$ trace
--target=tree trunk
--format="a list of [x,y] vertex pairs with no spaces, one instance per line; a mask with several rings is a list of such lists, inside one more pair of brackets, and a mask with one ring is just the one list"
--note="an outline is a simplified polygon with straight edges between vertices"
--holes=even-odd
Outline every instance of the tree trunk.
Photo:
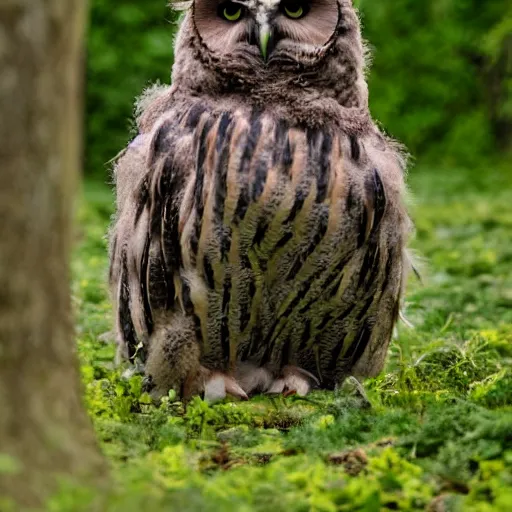
[[78,363],[73,337],[69,279],[69,263],[72,221],[72,199],[78,172],[81,134],[80,57],[85,19],[85,0],[0,0],[0,365],[0,499],[12,498],[21,506],[39,506],[56,487],[58,476],[69,475],[86,484],[92,475],[99,476],[105,469],[91,424],[82,404]]

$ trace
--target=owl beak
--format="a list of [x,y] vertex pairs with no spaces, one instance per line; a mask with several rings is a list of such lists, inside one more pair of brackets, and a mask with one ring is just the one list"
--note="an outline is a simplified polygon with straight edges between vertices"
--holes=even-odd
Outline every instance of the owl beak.
[[269,26],[270,25],[266,24],[262,26],[257,26],[257,40],[260,48],[261,54],[266,63],[274,48],[274,44],[273,31]]

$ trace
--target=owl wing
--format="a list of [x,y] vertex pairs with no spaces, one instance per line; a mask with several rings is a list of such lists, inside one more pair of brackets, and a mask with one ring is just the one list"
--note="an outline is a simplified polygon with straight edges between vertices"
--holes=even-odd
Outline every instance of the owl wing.
[[145,361],[148,344],[156,323],[175,311],[192,313],[190,290],[180,277],[183,266],[180,238],[180,215],[187,215],[181,211],[185,190],[195,183],[194,146],[196,127],[205,109],[202,105],[197,108],[192,104],[187,108],[170,110],[161,114],[150,133],[138,135],[121,155],[114,168],[117,199],[117,213],[110,235],[110,268],[109,279],[116,320],[119,351],[118,358]]
[[147,344],[153,331],[156,314],[174,307],[175,293],[173,279],[173,269],[178,266],[176,244],[168,242],[177,230],[174,213],[179,204],[178,177],[161,171],[165,163],[159,158],[174,123],[167,119],[151,134],[140,135],[128,146],[115,166],[114,172],[117,197],[117,216],[110,235],[110,273],[109,278],[116,319],[118,341],[120,355],[131,360],[145,360]]
[[144,272],[141,254],[147,254],[147,242],[142,224],[136,221],[140,216],[140,205],[144,200],[144,194],[147,189],[146,164],[145,154],[148,142],[147,135],[139,135],[122,153],[114,168],[114,175],[116,186],[116,197],[117,209],[116,218],[110,232],[110,261],[109,278],[118,341],[119,355],[134,360],[140,345],[150,333],[152,321],[150,311],[145,307],[144,290],[147,282],[140,277]]

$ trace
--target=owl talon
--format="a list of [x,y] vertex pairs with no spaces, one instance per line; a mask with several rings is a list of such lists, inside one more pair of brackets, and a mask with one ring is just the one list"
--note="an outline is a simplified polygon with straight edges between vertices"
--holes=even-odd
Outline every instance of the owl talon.
[[234,378],[221,373],[213,373],[205,383],[204,390],[204,400],[211,403],[224,399],[227,395],[244,400],[248,400],[248,396]]
[[288,397],[293,395],[306,396],[311,390],[314,385],[320,385],[319,380],[314,375],[307,371],[297,367],[288,366],[283,369],[281,377],[275,380],[267,391],[267,394],[283,394],[284,397]]

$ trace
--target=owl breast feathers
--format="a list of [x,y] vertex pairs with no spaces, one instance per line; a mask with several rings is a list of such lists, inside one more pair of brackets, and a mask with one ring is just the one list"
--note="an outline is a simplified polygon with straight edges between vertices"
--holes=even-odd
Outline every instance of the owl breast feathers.
[[[408,267],[405,246],[410,223],[402,203],[403,171],[400,156],[364,114],[367,107],[352,111],[340,105],[341,119],[330,120],[331,107],[316,109],[309,122],[295,118],[288,104],[274,107],[235,96],[214,98],[209,94],[189,95],[179,75],[172,88],[160,90],[143,101],[139,134],[116,165],[117,217],[111,233],[111,284],[116,313],[119,344],[123,357],[144,363],[148,386],[158,395],[172,388],[185,397],[204,392],[209,398],[220,398],[228,394],[244,397],[255,392],[307,391],[314,385],[331,390],[347,376],[374,376],[381,371],[398,313]],[[254,96],[264,98],[264,90]]]

